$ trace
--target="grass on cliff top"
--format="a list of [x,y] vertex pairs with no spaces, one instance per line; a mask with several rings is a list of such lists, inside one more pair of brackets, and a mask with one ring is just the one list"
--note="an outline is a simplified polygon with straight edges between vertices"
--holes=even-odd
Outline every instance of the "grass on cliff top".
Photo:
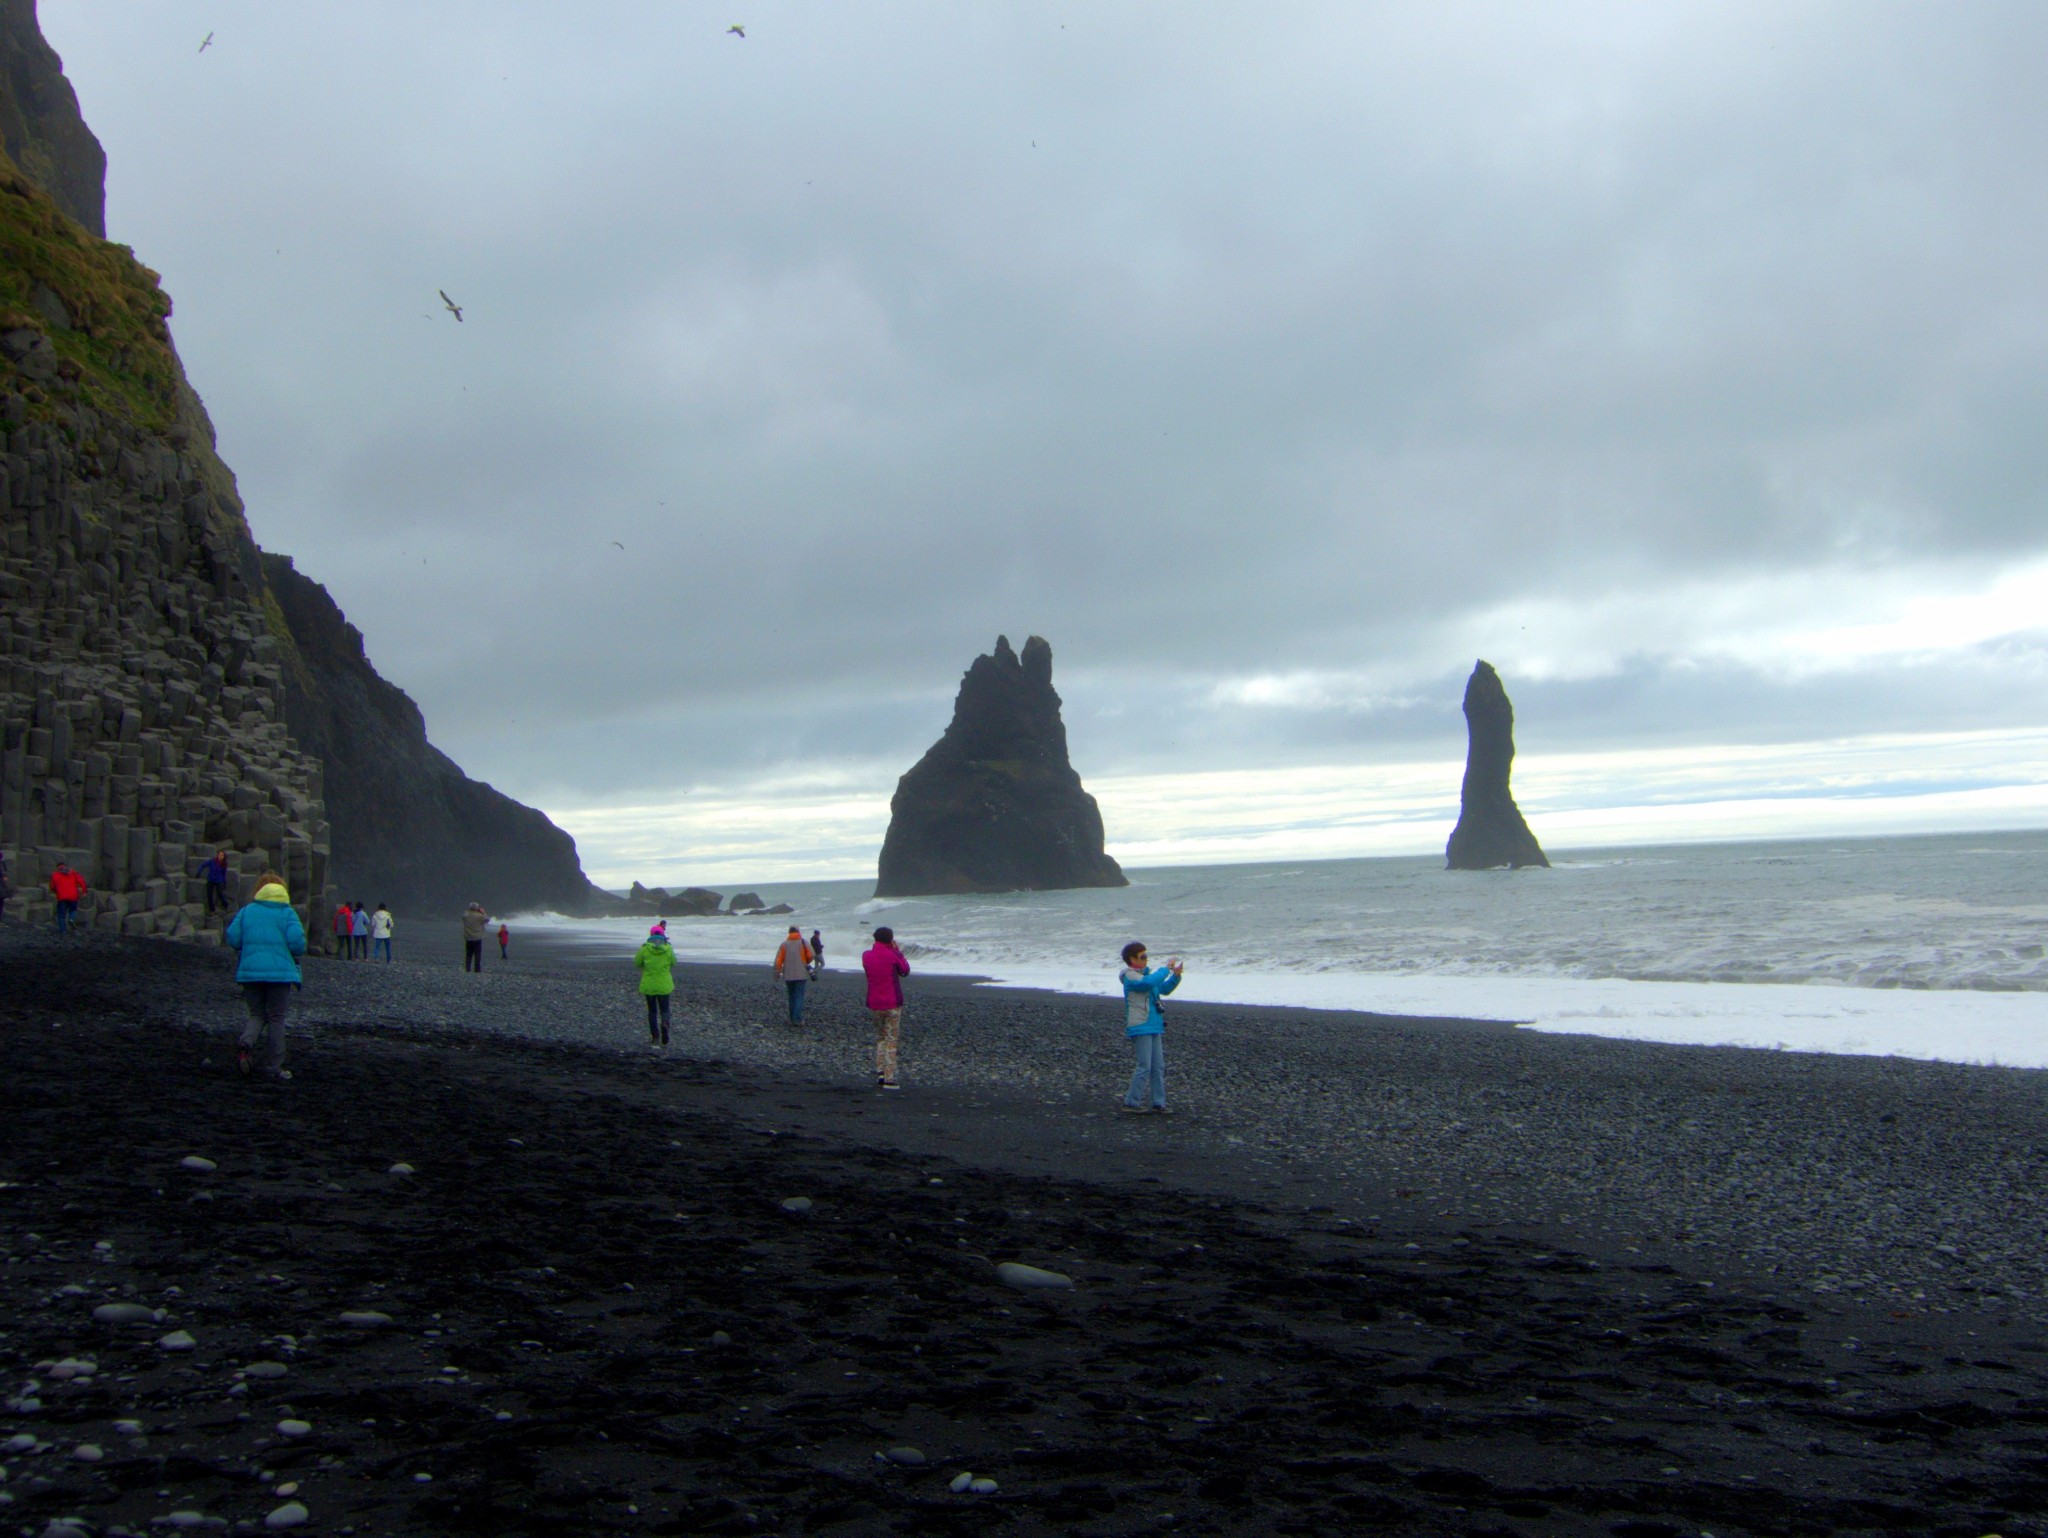
[[[58,377],[39,387],[21,376],[15,364],[0,354],[0,382],[29,396],[35,416],[54,398],[69,398],[156,431],[168,428],[177,416],[177,369],[167,325],[172,306],[155,273],[136,260],[129,248],[96,238],[59,209],[54,201],[0,152],[0,332],[24,325],[48,336],[60,358]],[[49,293],[57,296],[72,323],[67,329],[47,315]]]

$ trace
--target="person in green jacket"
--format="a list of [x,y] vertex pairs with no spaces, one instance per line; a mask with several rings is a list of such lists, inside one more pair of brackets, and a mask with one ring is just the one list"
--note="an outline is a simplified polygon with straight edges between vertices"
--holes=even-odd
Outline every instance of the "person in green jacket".
[[639,947],[634,958],[640,972],[640,991],[645,1001],[651,1047],[660,1048],[669,1046],[671,1001],[675,986],[673,976],[675,957],[664,922],[652,926],[647,940]]

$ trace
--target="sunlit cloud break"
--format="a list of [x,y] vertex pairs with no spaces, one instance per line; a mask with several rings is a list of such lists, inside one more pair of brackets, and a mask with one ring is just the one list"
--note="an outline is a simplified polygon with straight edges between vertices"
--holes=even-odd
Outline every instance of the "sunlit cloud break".
[[[1516,767],[1517,796],[1540,839],[1553,849],[1617,844],[1923,832],[2048,825],[2048,730],[1869,736],[1791,745],[1643,750],[1525,756]],[[1103,811],[1111,850],[1126,866],[1152,866],[1439,852],[1456,818],[1461,761],[1430,761],[1101,777],[1089,781]],[[576,836],[592,877],[611,886],[869,878],[886,825],[893,778],[806,775],[729,787],[703,787],[674,802],[550,808],[550,814]]]

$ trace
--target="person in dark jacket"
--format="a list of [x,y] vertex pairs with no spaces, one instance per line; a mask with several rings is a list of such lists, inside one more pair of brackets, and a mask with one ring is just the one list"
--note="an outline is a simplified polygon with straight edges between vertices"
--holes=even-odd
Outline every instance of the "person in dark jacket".
[[223,848],[217,850],[205,864],[202,871],[205,887],[205,909],[208,917],[217,911],[224,913],[232,911],[228,895],[228,870],[227,851]]
[[291,1078],[284,1066],[287,1012],[293,988],[302,980],[298,960],[306,951],[306,935],[282,877],[266,871],[258,882],[253,899],[234,915],[224,931],[223,942],[240,953],[235,979],[242,985],[250,1017],[238,1041],[237,1066],[245,1076],[251,1072],[253,1050],[260,1034],[268,1033],[264,1075],[277,1082]]

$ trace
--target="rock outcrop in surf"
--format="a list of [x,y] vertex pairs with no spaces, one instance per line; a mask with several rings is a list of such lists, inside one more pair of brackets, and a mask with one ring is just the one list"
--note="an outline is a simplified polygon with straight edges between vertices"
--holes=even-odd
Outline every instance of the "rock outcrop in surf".
[[1468,681],[1462,703],[1468,726],[1468,757],[1463,781],[1460,818],[1447,844],[1447,868],[1464,870],[1532,866],[1548,867],[1549,863],[1512,797],[1510,781],[1514,751],[1512,706],[1494,667],[1479,659]]
[[877,896],[1127,886],[1119,864],[1105,852],[1102,815],[1070,763],[1060,698],[1052,686],[1052,652],[1044,638],[1032,636],[1019,656],[1001,636],[992,653],[978,657],[963,677],[951,722],[941,738],[899,782],[878,869]]

